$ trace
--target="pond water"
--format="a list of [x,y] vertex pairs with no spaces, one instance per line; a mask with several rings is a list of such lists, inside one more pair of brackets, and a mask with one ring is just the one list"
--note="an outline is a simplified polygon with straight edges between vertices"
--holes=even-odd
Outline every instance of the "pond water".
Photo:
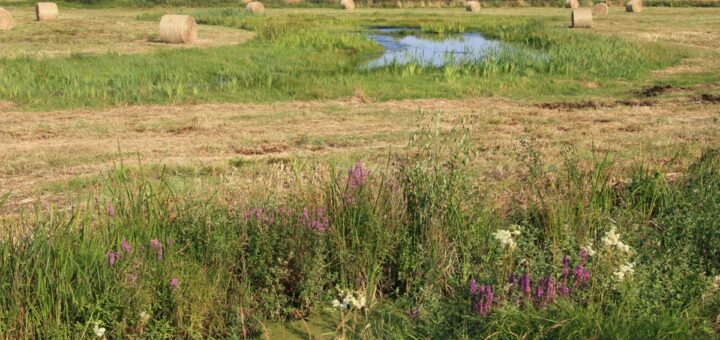
[[385,48],[385,52],[381,57],[368,63],[365,67],[376,68],[395,63],[404,64],[414,62],[423,66],[442,66],[449,63],[457,63],[467,61],[480,60],[497,50],[503,45],[500,41],[488,39],[477,33],[467,33],[447,35],[435,34],[431,35],[423,34],[417,29],[400,28],[377,28],[368,36]]

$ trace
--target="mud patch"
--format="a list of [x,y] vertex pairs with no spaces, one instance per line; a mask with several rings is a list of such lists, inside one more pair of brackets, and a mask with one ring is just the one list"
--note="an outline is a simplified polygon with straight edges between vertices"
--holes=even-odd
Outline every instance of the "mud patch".
[[263,155],[268,154],[279,153],[287,150],[290,148],[286,145],[282,144],[276,145],[264,145],[257,147],[252,148],[242,147],[233,147],[235,153],[248,156],[255,155]]
[[662,94],[669,92],[671,92],[680,88],[673,87],[672,85],[656,85],[649,87],[645,88],[638,92],[638,95],[644,97],[656,97]]
[[700,99],[701,101],[715,104],[720,104],[720,95],[706,94],[708,93],[700,95]]
[[567,102],[545,103],[535,105],[540,108],[554,110],[569,111],[587,109],[611,108],[620,106],[639,107],[654,106],[656,102],[648,100],[621,100],[610,102],[601,102],[589,100],[590,101],[572,102]]

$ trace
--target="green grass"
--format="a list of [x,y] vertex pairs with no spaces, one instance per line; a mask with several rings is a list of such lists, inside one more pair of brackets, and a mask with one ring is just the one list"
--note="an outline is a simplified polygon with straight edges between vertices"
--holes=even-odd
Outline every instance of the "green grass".
[[[4,71],[0,76],[0,97],[28,110],[149,104],[213,102],[259,102],[322,99],[350,96],[358,89],[379,100],[411,98],[460,97],[479,95],[500,95],[518,98],[546,98],[560,95],[579,96],[628,93],[628,83],[642,82],[651,70],[668,66],[693,53],[656,44],[635,44],[613,37],[601,37],[589,32],[580,32],[554,26],[550,20],[512,17],[487,17],[480,21],[458,14],[443,17],[436,14],[390,15],[379,18],[372,13],[351,17],[307,13],[272,16],[250,16],[232,8],[194,12],[199,23],[251,29],[257,33],[257,38],[247,44],[202,50],[194,49],[167,51],[146,55],[102,55],[38,60],[26,59],[0,59]],[[506,42],[511,47],[486,60],[445,67],[419,67],[415,65],[392,65],[381,69],[365,70],[360,66],[380,54],[380,47],[358,32],[380,25],[421,27],[425,32],[481,32],[488,37]],[[603,84],[599,88],[587,89],[580,84],[585,81],[595,81]],[[154,20],[155,16],[143,16],[143,20]]]
[[[624,186],[614,183],[613,159],[607,155],[581,161],[569,151],[563,164],[547,164],[530,143],[520,156],[528,174],[509,189],[515,199],[501,203],[472,183],[473,149],[463,129],[442,133],[427,128],[412,137],[406,155],[383,167],[369,169],[359,164],[349,171],[333,170],[321,180],[306,181],[301,173],[283,196],[269,191],[248,199],[177,188],[160,175],[160,180],[148,180],[144,170],[132,171],[121,164],[99,181],[106,193],[92,197],[72,210],[37,212],[3,224],[6,234],[0,241],[0,332],[11,337],[92,337],[95,323],[107,329],[108,337],[241,337],[288,333],[304,338],[306,332],[381,338],[475,338],[510,332],[518,336],[604,338],[716,338],[715,319],[720,311],[720,289],[711,285],[712,276],[720,274],[716,212],[720,206],[720,152],[711,149],[686,170],[679,181],[672,183],[650,168],[638,168]],[[569,295],[540,299],[525,296],[517,285],[506,284],[510,273],[531,275],[533,297],[540,278],[552,276],[556,284],[567,283],[571,288]],[[470,280],[494,287],[495,299],[486,316],[471,310]],[[366,307],[342,312],[332,309],[330,301],[337,297],[337,288],[353,290],[366,297]],[[573,272],[589,243],[596,252],[585,261],[590,280],[577,286]],[[612,225],[632,250],[628,253],[602,242]],[[517,230],[515,249],[504,246],[492,235],[500,229]],[[636,270],[620,282],[614,276],[619,266],[632,261]],[[563,257],[568,256],[570,274],[563,279]],[[122,255],[111,266],[108,251]],[[152,240],[162,242],[162,257],[158,249]],[[151,317],[143,322],[139,315],[144,311]],[[132,249],[123,249],[123,239]],[[177,289],[169,283],[177,278]]]

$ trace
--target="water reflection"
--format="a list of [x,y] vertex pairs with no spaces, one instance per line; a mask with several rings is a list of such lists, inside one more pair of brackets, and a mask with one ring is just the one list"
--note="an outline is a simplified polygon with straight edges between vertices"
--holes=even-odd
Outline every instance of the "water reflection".
[[385,53],[377,59],[370,62],[365,66],[369,68],[376,68],[391,64],[406,64],[412,62],[425,66],[440,66],[450,63],[455,63],[478,60],[482,59],[489,54],[499,50],[502,43],[496,40],[487,39],[478,33],[468,33],[448,35],[423,35],[417,30],[411,30],[399,28],[381,28],[371,33],[369,37],[384,47]]

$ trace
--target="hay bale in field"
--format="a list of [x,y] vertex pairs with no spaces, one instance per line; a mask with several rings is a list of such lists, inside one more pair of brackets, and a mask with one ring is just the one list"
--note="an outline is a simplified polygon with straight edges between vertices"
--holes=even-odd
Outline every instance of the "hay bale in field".
[[592,10],[589,8],[580,8],[572,10],[571,18],[572,24],[571,28],[590,28],[592,25]]
[[609,12],[609,7],[607,4],[603,3],[599,3],[593,7],[592,14],[596,16],[603,15],[607,15]]
[[481,5],[479,1],[468,1],[466,5],[466,11],[475,12],[476,12],[480,11],[481,7]]
[[635,12],[633,13],[641,12],[643,8],[642,7],[642,1],[640,0],[630,0],[630,1],[626,3],[626,12]]
[[566,0],[565,3],[565,8],[570,8],[575,9],[579,7],[579,3],[578,0]]
[[341,9],[350,11],[355,9],[355,4],[353,0],[342,0],[340,3],[340,7]]
[[160,41],[167,43],[192,43],[196,41],[197,37],[197,26],[194,18],[188,15],[165,15],[161,17],[159,29],[160,31]]
[[12,17],[10,13],[4,9],[0,7],[0,31],[3,30],[11,30],[14,26],[14,22]]
[[253,2],[248,3],[246,7],[246,11],[253,14],[260,14],[264,12],[265,8],[263,3],[257,1],[253,1]]
[[37,22],[38,21],[54,20],[57,19],[59,14],[59,10],[57,4],[52,2],[37,2],[35,8]]

